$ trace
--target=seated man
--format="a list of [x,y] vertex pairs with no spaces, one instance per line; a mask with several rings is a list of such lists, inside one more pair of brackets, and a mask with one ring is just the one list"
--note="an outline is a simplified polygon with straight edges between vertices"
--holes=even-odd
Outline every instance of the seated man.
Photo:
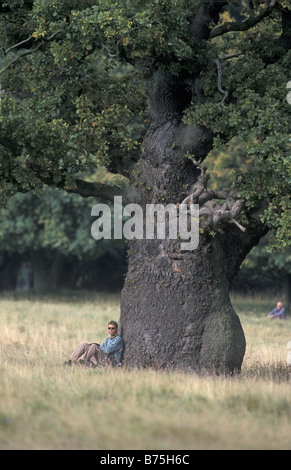
[[118,333],[118,324],[114,321],[110,321],[108,324],[109,337],[106,338],[104,342],[100,345],[96,343],[90,343],[82,342],[71,355],[69,360],[64,363],[64,365],[71,365],[74,363],[78,363],[90,367],[98,367],[98,365],[102,365],[115,366],[120,364],[121,360],[121,353],[123,346],[123,341],[121,337]]
[[285,310],[283,306],[282,302],[278,302],[276,307],[270,312],[267,315],[267,317],[271,318],[283,319],[283,321],[286,317],[285,316]]

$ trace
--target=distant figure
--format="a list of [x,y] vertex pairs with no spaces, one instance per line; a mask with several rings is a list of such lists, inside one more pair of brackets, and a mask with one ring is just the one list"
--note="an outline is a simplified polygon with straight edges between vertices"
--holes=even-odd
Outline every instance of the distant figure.
[[278,302],[276,307],[270,312],[266,316],[272,319],[278,319],[285,320],[286,318],[285,309],[283,306],[282,302]]
[[118,366],[121,362],[121,354],[123,347],[123,341],[121,337],[118,333],[118,324],[114,321],[110,321],[108,324],[109,337],[106,338],[104,342],[100,345],[96,343],[90,343],[82,342],[71,355],[69,360],[63,364],[69,366],[75,363],[88,367],[109,366]]

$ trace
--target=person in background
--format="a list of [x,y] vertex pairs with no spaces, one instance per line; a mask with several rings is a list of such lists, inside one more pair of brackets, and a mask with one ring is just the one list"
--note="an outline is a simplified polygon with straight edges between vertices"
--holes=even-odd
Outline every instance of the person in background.
[[97,343],[92,343],[82,342],[71,355],[69,360],[64,363],[64,365],[71,365],[75,363],[88,367],[109,366],[118,366],[121,362],[121,354],[123,347],[123,341],[121,337],[118,333],[118,324],[114,321],[110,321],[108,324],[108,331],[110,336],[106,338],[104,342],[100,345]]
[[282,302],[279,301],[274,309],[267,314],[267,317],[273,319],[280,319],[285,320],[286,318],[285,309],[283,306]]

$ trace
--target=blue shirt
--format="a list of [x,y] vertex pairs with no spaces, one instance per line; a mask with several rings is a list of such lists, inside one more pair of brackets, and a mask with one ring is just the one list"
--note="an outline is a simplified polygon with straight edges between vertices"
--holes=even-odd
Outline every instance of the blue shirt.
[[276,307],[270,312],[269,312],[267,316],[273,316],[278,317],[285,318],[285,308],[283,307],[279,310],[278,311]]
[[118,365],[121,361],[121,353],[123,346],[123,341],[120,335],[117,334],[116,336],[112,337],[107,337],[104,341],[100,346],[100,349],[111,358],[113,363]]

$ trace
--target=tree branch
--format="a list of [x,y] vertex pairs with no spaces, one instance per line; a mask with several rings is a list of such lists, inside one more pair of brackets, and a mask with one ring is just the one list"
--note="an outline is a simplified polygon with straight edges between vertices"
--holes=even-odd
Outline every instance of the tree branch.
[[220,61],[217,59],[214,60],[214,61],[217,67],[217,85],[218,89],[224,96],[221,101],[221,106],[224,107],[224,102],[228,95],[228,91],[223,90],[221,87],[221,82],[222,74]]
[[277,39],[276,44],[280,47],[287,51],[291,48],[291,12],[290,8],[288,9],[283,8],[281,9],[282,21],[282,35]]
[[[0,76],[7,71],[8,67],[9,68],[16,62],[25,56],[35,53],[41,47],[48,42],[52,41],[56,36],[62,32],[63,31],[59,30],[58,31],[54,33],[49,37],[47,38],[43,38],[39,44],[35,47],[28,50],[26,50],[22,52],[16,57],[12,60],[1,70],[0,71]],[[32,37],[30,37],[25,40],[9,48],[8,51],[9,52],[14,49],[25,43],[26,43],[32,39]]]
[[73,179],[73,184],[69,186],[65,177],[62,178],[60,182],[55,183],[53,176],[45,178],[40,178],[43,183],[49,186],[64,190],[69,193],[74,193],[79,195],[85,198],[89,197],[100,198],[109,201],[114,202],[114,196],[120,196],[124,194],[121,188],[115,185],[111,185],[91,182],[77,178]]
[[114,202],[114,196],[120,196],[124,193],[121,188],[117,186],[113,186],[100,183],[94,183],[79,179],[75,179],[74,183],[75,187],[71,189],[66,189],[63,184],[63,188],[68,192],[76,193],[84,197],[91,197],[100,198],[109,201]]
[[26,39],[10,47],[9,47],[6,51],[4,47],[1,48],[2,51],[3,49],[4,55],[4,56],[8,54],[10,52],[15,49],[19,49],[22,46],[32,41],[35,41],[36,38],[32,35]]
[[219,15],[221,11],[227,3],[227,1],[219,0],[221,1],[211,0],[199,0],[195,8],[195,13],[193,17],[189,16],[189,31],[192,37],[195,38],[194,51],[196,54],[200,46],[202,40],[208,40],[211,30],[210,25],[214,23],[217,24],[219,20]]
[[246,20],[241,22],[228,22],[214,28],[212,30],[210,33],[210,37],[211,39],[222,35],[231,31],[244,31],[248,30],[270,15],[274,8],[277,4],[277,0],[271,2],[269,6],[260,14],[254,17],[250,17]]
[[[102,199],[106,201],[114,202],[114,196],[123,196],[124,201],[126,201],[126,191],[116,185],[109,185],[107,184],[90,182],[79,178],[74,178],[72,182],[68,182],[65,176],[62,177],[60,181],[56,182],[52,174],[46,177],[41,177],[38,173],[37,176],[41,183],[50,187],[66,191],[67,192],[77,194],[85,198],[91,197]],[[17,192],[25,194],[36,188],[28,185],[22,186],[21,183],[16,179],[12,177],[5,180],[5,183],[9,183],[16,187],[17,187]],[[38,172],[34,167],[33,171]]]
[[[200,204],[199,215],[202,216],[207,216],[200,223],[201,227],[204,229],[216,230],[224,224],[229,223],[235,224],[241,231],[245,231],[244,227],[236,221],[236,217],[241,211],[245,202],[240,199],[235,199],[230,191],[226,190],[207,190],[207,183],[210,175],[206,174],[207,168],[200,165],[201,162],[191,158],[192,162],[201,172],[196,182],[192,188],[192,193],[183,200],[181,204]],[[216,201],[218,199],[226,200],[222,205]]]

